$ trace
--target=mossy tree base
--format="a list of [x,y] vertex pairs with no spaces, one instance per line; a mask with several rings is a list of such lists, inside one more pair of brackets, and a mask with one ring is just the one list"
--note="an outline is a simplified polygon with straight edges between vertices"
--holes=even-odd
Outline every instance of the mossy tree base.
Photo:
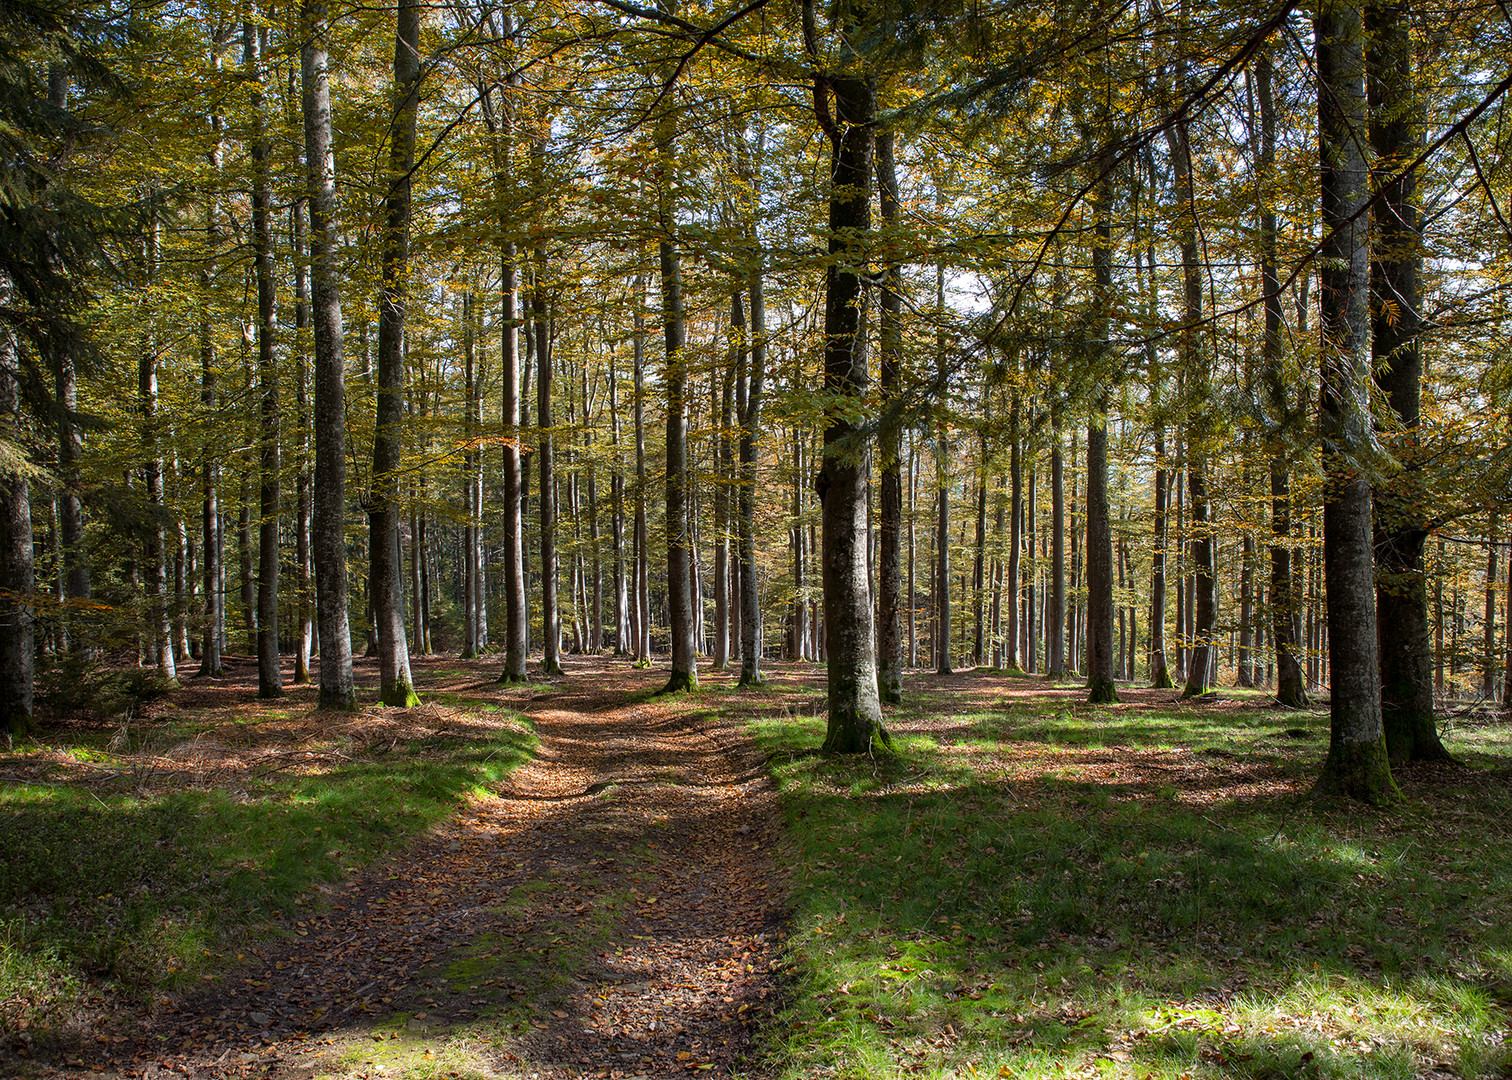
[[392,707],[407,708],[418,706],[421,702],[413,687],[410,683],[401,681],[395,683],[383,691],[380,698],[382,704]]
[[743,668],[737,687],[758,687],[765,684],[766,680],[765,676],[758,671],[747,668]]
[[330,691],[322,690],[319,696],[318,705],[319,710],[333,710],[347,712],[354,712],[358,710],[358,701],[355,689],[343,691]]
[[1089,704],[1112,704],[1120,702],[1112,679],[1091,679],[1088,684],[1088,696],[1087,700]]
[[1357,743],[1334,739],[1312,794],[1319,799],[1349,799],[1373,805],[1384,805],[1400,800],[1401,794],[1391,775],[1385,740],[1381,738],[1371,742]]
[[1307,709],[1311,703],[1309,698],[1304,689],[1298,689],[1294,691],[1287,688],[1277,691],[1275,699],[1281,706],[1294,709]]
[[5,716],[3,730],[6,736],[7,746],[13,746],[14,742],[25,739],[37,729],[34,719],[30,713],[16,709]]
[[497,680],[497,684],[502,685],[520,685],[528,682],[528,678],[526,675],[509,672],[501,672]]
[[823,754],[864,754],[873,755],[894,750],[890,734],[880,722],[872,720],[859,710],[837,715],[833,711],[830,717],[825,741],[821,748]]
[[1181,700],[1186,700],[1201,697],[1213,691],[1216,687],[1194,681],[1188,681],[1185,686],[1180,696]]
[[546,677],[560,677],[565,675],[565,671],[557,660],[547,660],[543,662],[543,672]]
[[1460,764],[1442,744],[1432,715],[1384,710],[1383,721],[1388,760],[1391,764],[1398,765],[1410,762],[1428,762],[1446,764]]
[[1156,689],[1167,690],[1175,688],[1175,684],[1171,677],[1168,668],[1163,665],[1156,670],[1151,680],[1151,688]]
[[224,667],[218,666],[211,668],[202,665],[196,673],[196,677],[205,678],[221,678],[225,676]]
[[662,694],[672,694],[697,689],[698,683],[696,671],[679,671],[674,668],[667,684],[657,693]]

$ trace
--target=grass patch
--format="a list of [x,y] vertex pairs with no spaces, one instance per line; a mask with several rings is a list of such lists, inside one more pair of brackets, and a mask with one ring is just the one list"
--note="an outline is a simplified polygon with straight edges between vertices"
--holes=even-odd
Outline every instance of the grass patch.
[[499,715],[447,714],[434,706],[424,721],[363,717],[335,719],[292,711],[285,704],[273,710],[243,704],[208,718],[177,710],[170,721],[140,723],[134,732],[73,728],[28,753],[0,756],[7,779],[0,786],[0,931],[0,1030],[47,1039],[87,992],[141,995],[155,989],[184,986],[233,960],[236,949],[271,933],[292,913],[320,910],[330,885],[392,854],[528,758],[535,740],[523,722]]
[[1512,1065],[1506,1041],[1512,998],[1512,794],[1507,783],[1506,731],[1484,727],[1451,747],[1479,768],[1451,780],[1400,778],[1412,802],[1395,815],[1319,813],[1303,797],[1326,746],[1326,716],[1249,707],[1124,707],[1096,710],[1064,700],[1005,703],[974,698],[955,716],[936,694],[917,695],[888,718],[899,748],[893,759],[837,760],[802,754],[822,741],[825,720],[800,716],[752,724],[782,787],[793,869],[790,1008],[769,1031],[767,1053],[782,1077],[1057,1077],[1071,1074],[1143,1077],[1406,1078],[1445,1066],[1461,1077],[1502,1077]]

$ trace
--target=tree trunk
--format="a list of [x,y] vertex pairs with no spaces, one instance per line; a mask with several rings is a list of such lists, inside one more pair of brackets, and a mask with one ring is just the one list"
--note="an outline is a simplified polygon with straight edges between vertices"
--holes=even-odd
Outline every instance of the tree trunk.
[[626,576],[627,562],[624,549],[625,531],[623,458],[620,442],[620,429],[617,364],[616,356],[611,352],[608,358],[609,409],[612,461],[611,480],[611,539],[613,551],[614,602],[615,616],[614,656],[626,656],[629,650],[631,616]]
[[822,460],[815,486],[821,505],[825,651],[828,659],[828,718],[825,753],[870,753],[891,743],[882,721],[874,652],[866,550],[866,489],[870,458],[864,425],[853,422],[852,415],[864,408],[868,379],[865,330],[862,319],[864,284],[859,268],[867,265],[871,226],[870,202],[875,114],[875,85],[870,76],[843,76],[832,81],[836,107],[829,192],[829,261],[826,277],[824,389],[835,401],[852,401],[852,408],[834,408],[824,432]]
[[1328,614],[1328,654],[1331,682],[1330,749],[1315,790],[1377,803],[1397,795],[1388,761],[1382,721],[1375,608],[1371,493],[1367,476],[1370,435],[1369,385],[1371,366],[1369,291],[1369,222],[1362,217],[1369,177],[1360,135],[1366,128],[1364,30],[1357,0],[1324,0],[1314,18],[1317,59],[1321,207],[1322,211],[1319,423],[1324,484],[1324,569]]
[[986,619],[987,521],[987,484],[988,450],[985,436],[981,439],[977,492],[975,546],[972,578],[974,606],[973,664],[979,667],[986,663]]
[[263,88],[266,78],[262,52],[264,31],[248,19],[243,26],[244,63],[252,74],[251,121],[252,196],[251,229],[257,296],[257,374],[259,405],[259,497],[256,648],[258,661],[258,697],[276,698],[283,694],[278,631],[279,542],[281,478],[279,383],[276,348],[277,325],[271,222],[272,197],[271,144],[266,129]]
[[338,248],[335,232],[336,193],[326,45],[328,26],[325,0],[303,0],[301,71],[306,158],[310,202],[312,323],[314,342],[314,433],[315,451],[312,534],[320,665],[319,703],[322,708],[351,709],[356,708],[348,607],[348,583],[345,534],[346,495],[344,338],[337,271]]
[[1428,531],[1423,519],[1428,499],[1420,477],[1424,453],[1419,433],[1422,366],[1420,343],[1423,325],[1420,277],[1423,258],[1421,213],[1417,205],[1415,172],[1392,184],[1390,180],[1422,149],[1421,122],[1413,87],[1407,3],[1390,0],[1368,6],[1367,93],[1371,111],[1370,138],[1384,190],[1373,211],[1375,257],[1371,265],[1373,367],[1376,383],[1400,425],[1381,437],[1401,467],[1397,475],[1385,478],[1373,491],[1375,519],[1373,537],[1378,560],[1376,590],[1382,711],[1388,754],[1392,761],[1451,760],[1438,735],[1434,719],[1433,680],[1423,557]]
[[689,480],[687,442],[687,365],[681,265],[675,206],[675,115],[668,111],[658,122],[656,136],[660,175],[657,190],[661,300],[665,348],[666,437],[665,524],[667,535],[667,570],[671,671],[663,692],[674,692],[697,687],[693,566],[693,538],[689,510]]
[[[1111,392],[1104,386],[1095,402],[1087,433],[1086,552],[1087,610],[1086,616],[1088,700],[1095,705],[1118,701],[1114,685],[1113,628],[1113,587],[1111,537],[1108,495],[1108,444],[1107,415],[1111,402]],[[1095,283],[1096,327],[1094,348],[1104,353],[1109,349],[1112,296],[1111,182],[1105,177],[1098,184],[1095,195],[1095,237],[1092,255]]]
[[[146,557],[148,604],[148,640],[159,678],[174,681],[176,674],[168,599],[165,535],[162,522],[166,514],[163,460],[160,447],[158,408],[158,346],[150,337],[143,341],[138,364],[139,401],[142,417],[143,470],[148,501],[153,508],[154,520],[148,531]],[[149,195],[143,237],[144,284],[149,290],[156,282],[158,266],[159,223],[156,195]]]
[[1051,569],[1049,607],[1047,622],[1047,676],[1055,681],[1066,676],[1065,620],[1065,533],[1066,528],[1064,482],[1064,464],[1059,411],[1052,408],[1051,425],[1052,432],[1051,457]]
[[1487,536],[1487,556],[1484,600],[1481,696],[1487,703],[1495,701],[1496,685],[1497,652],[1496,645],[1496,623],[1497,609],[1496,596],[1498,553],[1497,517],[1494,513],[1489,516]]
[[1010,452],[1009,480],[1010,484],[1010,534],[1008,548],[1008,568],[1005,592],[1008,599],[1009,617],[1006,638],[1006,669],[1011,672],[1021,671],[1021,611],[1020,596],[1022,571],[1023,519],[1022,406],[1018,390],[1014,389],[1010,411],[1008,437]]
[[649,557],[646,502],[647,482],[644,411],[645,390],[644,365],[646,330],[644,313],[646,293],[645,276],[638,272],[634,284],[635,299],[633,347],[633,416],[635,432],[636,472],[636,500],[634,522],[635,554],[633,616],[636,664],[643,666],[649,663],[651,632],[650,626]]
[[[221,242],[221,230],[215,198],[207,200],[205,215],[206,259],[200,273],[200,324],[201,400],[210,434],[201,449],[203,578],[204,614],[199,675],[218,679],[224,674],[221,649],[224,618],[223,551],[219,497],[221,470],[221,440],[213,434],[217,396],[217,359],[210,297],[214,264]],[[60,503],[62,545],[70,579],[67,595],[72,593],[75,558],[71,551],[68,517],[69,498],[77,500],[65,487]],[[222,162],[221,115],[212,114],[211,168],[218,177]],[[212,69],[219,70],[219,52],[212,50]],[[65,403],[60,391],[60,411],[70,410],[75,406]],[[62,462],[60,430],[60,468]]]
[[[0,472],[0,729],[7,751],[13,748],[13,739],[27,736],[33,731],[34,694],[35,612],[30,598],[34,588],[33,543],[29,482],[21,470],[11,473]],[[0,436],[21,446],[20,369],[15,333],[8,322],[0,322]],[[8,277],[0,272],[0,305],[10,304],[12,288]]]
[[292,214],[294,240],[296,340],[294,344],[296,413],[298,458],[296,478],[296,586],[295,590],[296,636],[294,683],[301,686],[310,682],[309,667],[313,634],[313,616],[311,586],[311,532],[313,505],[310,468],[310,450],[309,363],[306,351],[311,331],[306,226],[307,198],[295,198]]
[[[936,517],[936,595],[938,630],[935,643],[937,675],[953,674],[950,640],[952,625],[950,590],[950,562],[949,451],[945,408],[947,369],[942,328],[937,335],[936,352],[938,391],[940,399],[935,450],[937,508]],[[943,318],[943,267],[937,267],[936,282],[936,301],[937,315]]]
[[399,542],[398,472],[401,466],[405,368],[404,349],[412,178],[421,69],[418,50],[420,11],[417,0],[400,0],[397,10],[393,102],[384,222],[379,317],[377,391],[369,513],[370,537],[370,583],[378,640],[381,702],[391,706],[410,707],[420,702],[413,688],[403,610]]
[[744,315],[739,292],[735,291],[732,300],[728,368],[722,386],[711,376],[711,413],[717,417],[717,429],[714,438],[713,455],[715,464],[713,517],[715,628],[714,634],[713,669],[722,672],[729,663],[730,591],[730,491],[729,476],[734,458],[729,434],[733,419],[735,383],[744,342]]
[[[879,433],[878,455],[880,459],[878,593],[878,688],[881,701],[892,704],[901,703],[903,654],[900,616],[902,492],[901,481],[901,428],[898,414],[903,362],[902,313],[902,266],[893,259],[883,267],[878,337],[880,353],[880,389],[884,413]],[[898,228],[898,197],[893,132],[883,127],[876,136],[876,163],[880,211],[884,228],[890,233]]]
[[756,686],[763,681],[761,666],[764,638],[756,562],[755,513],[758,457],[757,450],[763,400],[767,339],[764,294],[764,275],[760,246],[755,242],[755,226],[753,218],[748,226],[752,242],[752,263],[748,276],[748,291],[750,299],[750,345],[745,400],[740,417],[739,468],[737,523],[740,570],[741,671],[740,686]]
[[[557,594],[559,570],[556,546],[557,502],[554,434],[552,430],[552,392],[554,360],[545,288],[546,254],[544,244],[538,244],[534,251],[535,273],[532,301],[533,312],[532,325],[535,336],[537,456],[539,475],[539,532],[541,560],[543,649],[543,671],[549,677],[563,675],[560,660],[560,626]],[[537,142],[533,151],[538,169],[544,156],[544,143]]]

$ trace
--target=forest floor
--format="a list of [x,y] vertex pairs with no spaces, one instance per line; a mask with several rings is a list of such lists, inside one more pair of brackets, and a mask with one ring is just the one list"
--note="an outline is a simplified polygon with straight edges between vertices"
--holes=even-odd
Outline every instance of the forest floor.
[[[898,752],[876,760],[823,759],[824,671],[811,665],[776,665],[759,691],[735,691],[731,674],[706,672],[696,692],[657,698],[665,673],[606,659],[568,658],[565,678],[509,688],[496,684],[497,660],[417,659],[418,709],[319,714],[309,687],[258,703],[253,664],[238,657],[225,680],[197,680],[128,714],[52,723],[37,742],[0,759],[0,1076],[343,1078],[798,1077],[1506,1077],[1512,1069],[1512,723],[1483,711],[1445,723],[1448,745],[1469,767],[1401,770],[1402,802],[1386,812],[1314,805],[1306,796],[1327,741],[1326,713],[1276,709],[1260,692],[1232,691],[1184,704],[1172,692],[1125,689],[1119,706],[1088,708],[1077,686],[984,670],[910,677],[908,704],[888,712]],[[358,684],[371,702],[376,671],[361,661]]]

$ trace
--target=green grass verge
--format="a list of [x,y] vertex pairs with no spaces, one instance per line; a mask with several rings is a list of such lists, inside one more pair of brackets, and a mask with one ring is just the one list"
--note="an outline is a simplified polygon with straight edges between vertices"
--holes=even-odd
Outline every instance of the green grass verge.
[[[236,949],[276,931],[287,913],[322,909],[324,887],[397,852],[421,832],[453,813],[464,799],[501,779],[530,756],[535,739],[523,723],[508,723],[461,737],[446,736],[360,748],[344,743],[331,768],[302,774],[252,770],[232,783],[180,787],[152,793],[74,782],[0,783],[0,964],[0,1029],[27,1030],[42,1038],[69,1013],[82,993],[119,992],[135,995],[182,985],[234,961]],[[236,720],[253,738],[260,722],[277,722],[289,713],[248,709]],[[69,754],[76,759],[111,760],[106,748],[79,745]]]
[[[1504,780],[1488,783],[1485,768],[1507,769],[1504,729],[1463,732],[1452,748],[1481,769],[1456,787],[1409,786],[1414,802],[1391,816],[1322,811],[1288,791],[1314,774],[1326,741],[1326,716],[1272,711],[1036,709],[1022,706],[945,719],[927,703],[891,717],[900,752],[894,759],[840,761],[790,753],[820,744],[824,720],[799,718],[753,724],[782,787],[793,869],[790,1008],[769,1033],[770,1061],[782,1077],[1062,1077],[1405,1078],[1443,1068],[1461,1077],[1504,1076],[1512,1065],[1512,794]],[[1161,761],[1205,765],[1161,782]],[[1216,774],[1274,782],[1228,788]],[[1192,790],[1194,777],[1214,783],[1210,791]]]

